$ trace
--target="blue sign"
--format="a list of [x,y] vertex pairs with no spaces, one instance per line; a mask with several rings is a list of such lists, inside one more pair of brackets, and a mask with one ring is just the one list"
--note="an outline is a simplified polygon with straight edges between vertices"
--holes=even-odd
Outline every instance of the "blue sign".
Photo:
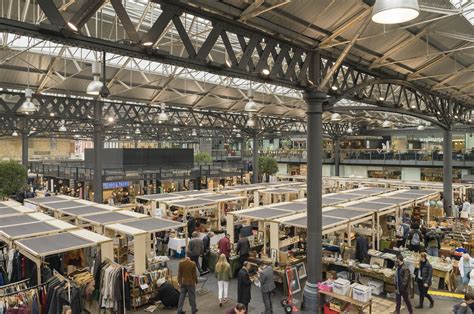
[[103,185],[103,189],[107,190],[108,189],[114,189],[118,188],[129,187],[130,183],[129,181],[119,181],[117,182],[104,182]]

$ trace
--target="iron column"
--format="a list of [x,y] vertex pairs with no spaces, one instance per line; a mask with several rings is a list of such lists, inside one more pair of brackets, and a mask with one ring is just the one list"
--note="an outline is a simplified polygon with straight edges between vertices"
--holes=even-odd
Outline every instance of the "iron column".
[[445,129],[443,132],[443,205],[445,212],[447,216],[452,216],[453,194],[452,183],[453,179],[452,170],[452,129]]
[[340,139],[339,137],[335,137],[333,141],[334,149],[334,153],[335,171],[335,176],[339,177],[340,173]]
[[314,313],[319,313],[319,306],[317,288],[317,284],[322,281],[322,194],[322,166],[323,132],[322,123],[323,103],[326,99],[326,93],[315,90],[307,90],[305,93],[305,99],[307,103],[307,270],[308,278],[303,293],[305,310]]
[[94,201],[98,203],[103,203],[103,180],[102,176],[103,164],[103,133],[104,127],[102,119],[102,102],[96,100],[94,110],[95,117],[94,126],[94,176],[93,183],[94,197]]
[[258,157],[259,159],[258,152],[258,138],[256,134],[255,134],[253,138],[253,151],[252,158],[253,156],[252,163],[252,168],[253,176],[252,183],[258,183],[259,174],[258,173]]

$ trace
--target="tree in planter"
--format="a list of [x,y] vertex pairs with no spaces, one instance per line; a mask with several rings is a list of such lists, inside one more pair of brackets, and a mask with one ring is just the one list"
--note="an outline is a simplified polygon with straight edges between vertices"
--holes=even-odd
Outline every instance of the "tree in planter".
[[27,176],[27,170],[21,165],[14,161],[2,161],[0,164],[0,197],[5,198],[24,190],[26,188]]
[[[264,174],[268,176],[276,174],[278,171],[278,167],[276,159],[272,158],[273,157],[260,156],[258,160],[259,173],[263,176]],[[268,178],[267,176],[267,180],[268,182]]]
[[194,161],[200,164],[212,163],[212,157],[206,152],[200,152],[194,155]]

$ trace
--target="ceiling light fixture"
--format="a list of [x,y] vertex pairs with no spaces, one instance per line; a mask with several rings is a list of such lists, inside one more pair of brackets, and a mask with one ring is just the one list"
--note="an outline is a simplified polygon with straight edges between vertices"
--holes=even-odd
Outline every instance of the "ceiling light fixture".
[[264,68],[262,71],[262,74],[266,76],[268,76],[270,74],[270,70],[268,68]]
[[109,123],[113,123],[114,122],[114,118],[112,117],[108,117],[108,121]]
[[416,109],[416,104],[411,104],[410,107],[412,109]]
[[96,61],[92,63],[92,69],[93,81],[92,81],[88,84],[86,92],[90,95],[97,96],[99,95],[103,86],[103,82],[101,81],[100,80],[100,63]]
[[192,131],[191,135],[193,136],[197,136],[197,133],[195,129],[192,129]]
[[12,134],[13,137],[17,137],[18,135],[18,133],[15,129]]
[[158,116],[158,121],[161,123],[168,120],[168,116],[165,110],[166,110],[166,106],[163,102],[160,106],[161,107],[161,111]]
[[385,120],[382,124],[382,128],[391,128],[392,126],[392,122],[387,120]]
[[379,97],[378,99],[379,101],[383,101],[386,99],[383,97]]
[[248,91],[248,100],[245,106],[245,111],[248,112],[257,112],[258,110],[258,108],[256,104],[253,99],[253,91],[251,87],[250,88]]
[[342,119],[340,114],[335,112],[335,114],[334,112],[331,116],[331,121],[333,122],[337,122],[342,120],[340,119]]
[[61,126],[59,128],[59,132],[66,132],[67,130],[67,128],[65,126],[65,120],[61,120]]
[[332,88],[331,89],[334,91],[338,90],[338,87],[334,85],[330,87]]
[[425,130],[425,126],[423,125],[419,125],[417,128],[418,131],[421,131]]
[[351,123],[349,123],[348,130],[347,128],[346,133],[351,134],[353,133],[353,131]]
[[37,109],[35,105],[32,101],[32,91],[30,88],[26,88],[28,89],[25,89],[25,100],[18,109],[17,111],[18,113],[27,115],[32,113],[36,112]]
[[76,25],[71,22],[67,22],[68,27],[75,32],[78,32],[78,29]]
[[394,24],[403,23],[414,19],[419,16],[419,12],[418,0],[376,0],[375,4],[373,8],[372,21],[376,23],[383,24]]
[[142,45],[148,47],[152,46],[153,44],[153,42],[149,41],[145,42],[143,42]]
[[136,135],[140,135],[141,133],[140,129],[138,128],[136,128],[135,133]]

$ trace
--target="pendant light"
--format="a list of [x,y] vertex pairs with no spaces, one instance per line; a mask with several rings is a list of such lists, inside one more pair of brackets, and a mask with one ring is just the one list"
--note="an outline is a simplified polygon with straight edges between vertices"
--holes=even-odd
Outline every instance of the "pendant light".
[[253,91],[250,83],[250,87],[248,91],[248,100],[245,106],[245,111],[248,112],[257,112],[258,110],[258,108],[256,104],[253,99]]
[[165,110],[166,109],[166,105],[163,103],[159,106],[161,107],[161,111],[158,116],[158,120],[160,124],[161,123],[168,120],[168,116]]
[[136,135],[140,135],[141,133],[140,129],[138,128],[136,128],[135,133]]
[[418,131],[421,131],[425,130],[425,126],[423,125],[419,125],[417,128]]
[[334,112],[331,116],[331,120],[332,122],[336,122],[341,121],[341,116],[340,114],[335,112],[335,114]]
[[373,8],[372,21],[376,23],[383,24],[394,24],[403,23],[415,19],[419,14],[419,8],[417,0],[376,0],[375,4]]
[[65,120],[61,120],[61,126],[59,128],[59,132],[66,132],[67,130],[67,128],[65,126]]
[[32,91],[30,88],[26,88],[28,89],[25,89],[25,95],[26,99],[18,109],[17,111],[18,113],[27,115],[36,112],[37,109],[35,105],[32,101]]
[[18,135],[18,134],[17,130],[14,130],[12,134],[13,137],[17,137]]
[[192,131],[191,135],[193,136],[197,136],[197,133],[195,129],[192,129]]
[[348,128],[346,131],[347,134],[352,134],[353,132],[352,126],[350,122]]
[[93,81],[90,82],[87,87],[87,94],[95,96],[99,95],[103,86],[103,82],[100,79],[100,63],[96,61],[92,63],[92,69]]
[[32,97],[33,93],[31,89],[30,88],[30,70],[29,53],[29,49],[27,52],[27,87],[25,90],[25,100],[18,109],[17,111],[18,113],[27,115],[36,112],[37,109],[35,105],[32,101]]

